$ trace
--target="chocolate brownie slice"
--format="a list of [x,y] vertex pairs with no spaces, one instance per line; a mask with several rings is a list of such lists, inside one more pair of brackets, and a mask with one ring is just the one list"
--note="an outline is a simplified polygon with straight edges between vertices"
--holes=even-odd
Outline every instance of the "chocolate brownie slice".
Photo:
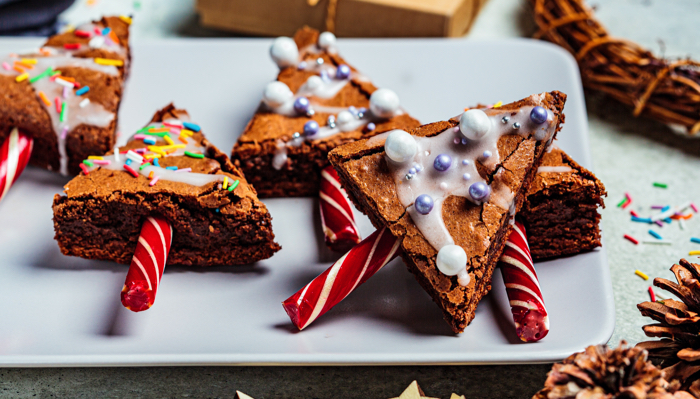
[[299,30],[293,38],[277,38],[271,49],[271,54],[280,67],[279,76],[265,89],[264,100],[233,148],[231,157],[234,163],[241,168],[261,197],[318,196],[321,170],[329,165],[327,155],[329,151],[343,144],[393,129],[411,129],[421,124],[398,107],[398,96],[386,89],[378,89],[337,53],[334,36],[328,32],[320,33],[313,29],[306,27]]
[[227,156],[209,142],[199,130],[199,126],[191,123],[186,112],[169,105],[155,114],[150,124],[141,130],[117,153],[101,157],[92,157],[81,164],[84,172],[65,185],[65,195],[55,195],[53,204],[55,237],[63,254],[92,259],[103,259],[128,264],[135,250],[142,223],[149,215],[158,214],[169,220],[174,231],[171,249],[167,260],[169,264],[200,266],[248,264],[271,256],[281,248],[274,240],[270,214],[238,168],[233,165]]
[[130,19],[126,17],[106,17],[98,21],[83,25],[72,31],[50,37],[41,48],[31,53],[21,55],[13,54],[0,58],[0,142],[4,141],[15,126],[35,139],[30,163],[65,174],[76,174],[80,171],[78,164],[89,155],[104,154],[114,146],[117,123],[117,113],[121,100],[125,75],[130,61],[129,38]]
[[455,333],[462,332],[472,319],[478,302],[490,289],[491,277],[511,229],[512,218],[521,208],[547,147],[555,137],[564,120],[563,109],[566,95],[555,91],[531,96],[526,99],[497,108],[468,110],[458,119],[428,124],[406,132],[394,131],[385,135],[351,143],[331,151],[329,157],[351,199],[360,210],[368,215],[375,227],[387,227],[395,237],[402,239],[402,257],[419,282],[443,311],[445,318]]
[[559,148],[554,148],[544,155],[542,163],[532,184],[526,201],[518,216],[526,226],[531,254],[537,260],[576,254],[601,246],[599,225],[600,219],[599,207],[604,207],[603,197],[606,193],[605,188],[593,173],[582,167],[563,151]]

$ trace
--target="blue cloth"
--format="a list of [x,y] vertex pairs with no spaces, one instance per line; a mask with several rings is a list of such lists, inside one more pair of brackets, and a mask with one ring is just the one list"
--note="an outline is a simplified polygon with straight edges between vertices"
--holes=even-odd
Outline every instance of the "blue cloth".
[[49,36],[57,33],[58,29],[58,23],[57,19],[58,15],[69,7],[75,0],[0,0],[0,35],[21,36]]

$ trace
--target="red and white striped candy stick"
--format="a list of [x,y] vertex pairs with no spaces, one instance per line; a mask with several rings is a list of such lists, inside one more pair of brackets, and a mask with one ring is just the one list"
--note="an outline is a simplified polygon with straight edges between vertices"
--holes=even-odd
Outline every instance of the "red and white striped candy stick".
[[14,127],[10,134],[0,147],[0,202],[7,193],[12,185],[19,177],[29,161],[33,147],[33,139],[20,131]]
[[137,312],[149,309],[153,305],[159,285],[166,263],[172,240],[172,226],[166,219],[160,216],[149,216],[143,224],[134,255],[121,294],[121,302],[127,309]]
[[400,241],[391,234],[388,230],[384,228],[375,232],[354,247],[337,261],[328,269],[299,291],[283,302],[283,307],[296,327],[302,330],[341,301],[357,287],[363,283],[390,261],[398,255]]
[[522,341],[531,342],[541,340],[549,333],[549,319],[530,252],[524,227],[521,223],[516,221],[514,228],[508,240],[504,251],[499,261],[516,328],[516,332]]
[[325,237],[326,244],[332,249],[339,252],[343,252],[348,250],[361,241],[360,233],[354,219],[353,210],[347,197],[347,194],[341,186],[337,173],[332,166],[328,166],[322,171],[321,176],[319,199],[322,225]]

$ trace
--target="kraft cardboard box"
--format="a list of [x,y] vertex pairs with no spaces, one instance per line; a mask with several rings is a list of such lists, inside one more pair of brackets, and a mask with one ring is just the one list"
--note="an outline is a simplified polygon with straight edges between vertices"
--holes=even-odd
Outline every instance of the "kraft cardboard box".
[[320,30],[330,30],[340,37],[452,37],[465,35],[486,0],[226,0],[197,0],[197,8],[204,26],[246,34],[269,36],[292,36],[299,27],[307,25]]

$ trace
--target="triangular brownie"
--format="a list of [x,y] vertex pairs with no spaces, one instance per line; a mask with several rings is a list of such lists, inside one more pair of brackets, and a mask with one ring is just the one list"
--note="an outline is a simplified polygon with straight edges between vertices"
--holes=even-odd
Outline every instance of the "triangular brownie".
[[271,55],[280,68],[277,81],[269,84],[265,90],[262,103],[233,148],[231,159],[243,172],[262,197],[317,196],[319,191],[321,170],[329,165],[327,153],[338,146],[358,139],[370,137],[387,130],[416,128],[420,123],[399,107],[399,98],[388,89],[378,89],[364,76],[346,62],[337,52],[334,36],[328,32],[320,33],[313,29],[306,27],[299,30],[293,39],[284,37],[277,38],[271,47]]
[[248,264],[271,256],[281,248],[274,240],[270,214],[238,168],[231,163],[228,157],[209,142],[202,133],[199,126],[191,122],[187,112],[169,105],[155,114],[151,122],[137,133],[118,153],[102,156],[92,156],[81,163],[82,173],[65,185],[65,195],[55,195],[53,203],[55,236],[63,254],[92,259],[105,259],[127,264],[131,261],[143,222],[148,216],[159,215],[167,219],[174,229],[168,264],[202,266]]
[[117,113],[122,95],[124,81],[130,60],[129,37],[130,17],[106,17],[92,23],[85,24],[72,31],[50,37],[41,48],[26,54],[11,54],[0,58],[0,90],[3,94],[0,98],[0,143],[4,140],[15,126],[34,139],[34,147],[30,162],[35,165],[67,175],[80,173],[79,163],[89,155],[104,154],[114,146],[117,123]]
[[388,227],[395,236],[402,239],[402,257],[423,287],[440,307],[454,332],[462,332],[474,316],[476,305],[490,289],[491,277],[512,228],[513,217],[521,208],[545,151],[555,137],[564,118],[562,111],[566,96],[557,91],[530,96],[526,99],[497,108],[468,110],[461,117],[421,126],[408,132],[397,131],[348,144],[331,152],[329,157],[350,197],[358,208],[368,215],[377,228]]

